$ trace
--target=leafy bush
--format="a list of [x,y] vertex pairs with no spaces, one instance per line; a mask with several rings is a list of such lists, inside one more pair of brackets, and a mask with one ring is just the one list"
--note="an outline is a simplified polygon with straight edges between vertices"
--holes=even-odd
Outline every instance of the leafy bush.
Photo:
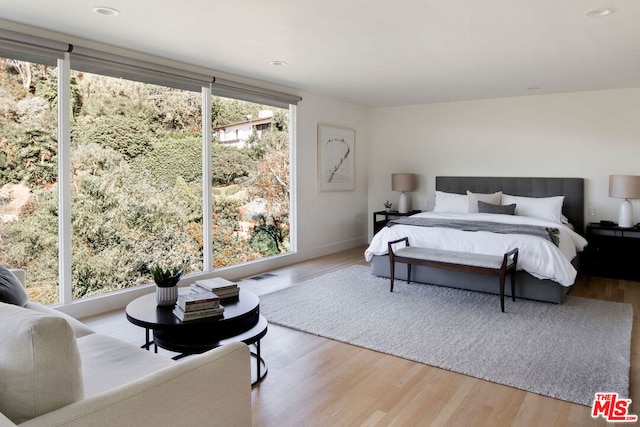
[[272,224],[268,224],[265,216],[261,215],[259,219],[260,224],[255,227],[250,239],[248,243],[251,248],[265,256],[269,256],[281,253],[281,251],[284,239],[283,232],[279,226],[278,222],[274,220]]
[[2,151],[0,155],[0,185],[11,182],[17,183],[22,182],[38,188],[55,183],[57,179],[57,143],[55,135],[46,131],[33,129],[21,132],[10,126],[5,126],[0,129],[0,147]]
[[101,116],[82,126],[78,124],[74,129],[73,139],[77,146],[89,143],[95,143],[105,147],[110,148],[124,155],[126,159],[132,159],[138,156],[148,153],[152,148],[152,136],[151,127],[149,123],[143,119],[137,117],[120,115],[112,115],[108,116]]
[[188,183],[197,183],[201,186],[202,172],[202,141],[200,136],[192,134],[188,135],[172,134],[152,143],[152,148],[146,155],[136,158],[132,163],[132,167],[137,171],[147,170],[152,180],[161,186],[169,187],[174,185],[179,177]]
[[240,178],[248,176],[255,167],[255,163],[247,153],[238,148],[215,145],[212,157],[212,185],[230,185]]

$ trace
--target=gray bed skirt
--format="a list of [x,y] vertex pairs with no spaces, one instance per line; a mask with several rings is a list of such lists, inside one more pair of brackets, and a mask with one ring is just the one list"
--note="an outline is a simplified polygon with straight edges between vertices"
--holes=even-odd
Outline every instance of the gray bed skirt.
[[[440,269],[422,266],[412,266],[412,281],[428,284],[438,285],[483,292],[499,294],[499,286],[497,277],[482,275],[459,271]],[[538,279],[523,271],[518,271],[516,278],[516,298],[521,298],[561,304],[570,288],[561,285],[551,280],[544,280]],[[371,275],[383,277],[390,277],[390,267],[387,254],[382,256],[374,256],[371,262]],[[395,270],[397,279],[407,280],[407,265],[398,263]],[[505,286],[505,295],[511,296],[510,286]],[[577,256],[572,263],[575,267],[578,262]]]

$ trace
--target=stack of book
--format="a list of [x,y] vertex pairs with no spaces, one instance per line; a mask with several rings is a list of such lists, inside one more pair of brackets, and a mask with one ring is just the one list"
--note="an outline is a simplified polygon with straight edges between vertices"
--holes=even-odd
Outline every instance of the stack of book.
[[174,309],[174,314],[183,322],[222,315],[224,311],[224,307],[220,303],[220,298],[212,292],[191,292],[193,293],[179,295],[176,305]]
[[216,278],[197,280],[191,288],[197,291],[202,290],[212,292],[221,299],[225,299],[238,297],[239,293],[239,288],[237,284],[220,277],[216,277]]

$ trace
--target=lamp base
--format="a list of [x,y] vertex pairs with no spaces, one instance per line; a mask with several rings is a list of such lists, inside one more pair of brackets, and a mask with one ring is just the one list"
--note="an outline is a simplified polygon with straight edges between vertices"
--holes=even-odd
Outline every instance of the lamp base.
[[410,197],[405,192],[401,192],[399,199],[398,206],[398,212],[401,213],[408,213],[410,209]]
[[631,228],[634,226],[633,221],[633,207],[631,202],[627,198],[621,202],[619,211],[619,215],[618,226],[624,228]]

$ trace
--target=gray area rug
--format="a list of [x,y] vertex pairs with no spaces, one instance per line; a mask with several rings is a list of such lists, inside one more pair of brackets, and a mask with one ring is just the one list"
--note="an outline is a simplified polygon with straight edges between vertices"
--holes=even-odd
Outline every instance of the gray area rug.
[[629,398],[630,344],[633,315],[631,305],[570,296],[560,305],[518,299],[514,302],[507,298],[505,302],[506,313],[500,313],[499,296],[475,292],[397,281],[393,293],[389,293],[389,280],[371,276],[369,266],[353,266],[261,297],[260,311],[272,323],[502,384],[582,405],[591,406],[596,392],[617,392],[622,396]]

